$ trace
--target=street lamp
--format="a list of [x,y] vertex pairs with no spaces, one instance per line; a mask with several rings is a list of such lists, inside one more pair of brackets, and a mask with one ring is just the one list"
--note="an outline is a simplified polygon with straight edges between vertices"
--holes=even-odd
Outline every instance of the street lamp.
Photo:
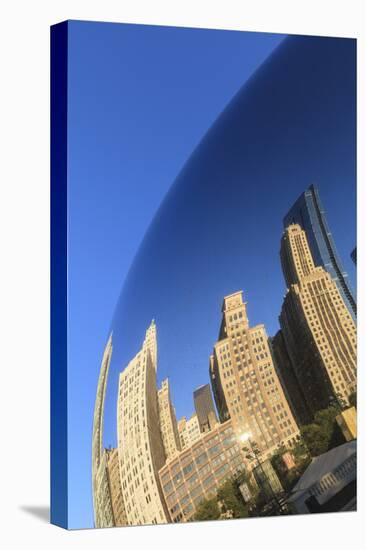
[[[265,479],[270,490],[272,497],[276,504],[277,509],[280,515],[283,511],[283,508],[276,495],[269,480],[267,475],[264,470],[263,465],[259,457],[260,455],[260,451],[255,441],[251,439],[252,435],[250,431],[246,431],[239,435],[238,439],[243,444],[242,450],[246,453],[246,458],[249,460],[256,460],[257,466],[261,471],[264,481]],[[245,446],[245,443],[248,443],[249,447]],[[264,493],[267,494],[263,485]],[[262,483],[259,484],[262,485]]]

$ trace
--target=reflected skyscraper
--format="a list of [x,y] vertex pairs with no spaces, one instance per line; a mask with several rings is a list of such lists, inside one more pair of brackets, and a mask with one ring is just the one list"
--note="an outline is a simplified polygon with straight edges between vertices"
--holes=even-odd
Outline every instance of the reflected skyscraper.
[[168,379],[165,379],[162,383],[162,385],[158,392],[159,419],[161,432],[166,456],[168,461],[180,451],[181,447],[175,412],[172,402],[170,392],[170,388]]
[[338,396],[347,401],[349,395],[356,389],[356,328],[355,323],[346,306],[336,283],[322,267],[316,266],[312,256],[305,231],[297,224],[292,224],[286,229],[281,242],[281,263],[288,288],[280,316],[280,324],[290,359],[310,411],[314,412],[327,406],[334,396]]
[[206,384],[201,386],[194,391],[193,395],[195,408],[198,419],[201,432],[205,432],[213,429],[217,422],[218,422],[211,393],[210,385]]
[[272,352],[277,373],[279,377],[287,399],[289,404],[299,426],[310,422],[312,418],[307,406],[306,401],[302,392],[301,387],[295,375],[289,355],[286,346],[282,331],[278,330],[274,337],[270,338],[270,345]]
[[114,448],[105,450],[107,471],[108,475],[109,489],[112,513],[113,513],[113,521],[115,526],[122,526],[127,524],[127,521],[122,493],[119,466],[118,449]]
[[148,329],[141,349],[121,373],[119,379],[117,414],[118,450],[123,501],[125,506],[128,525],[167,523],[167,513],[159,482],[158,471],[164,464],[166,459],[163,441],[160,429],[158,400],[156,380],[157,358],[156,325],[153,321]]
[[222,308],[223,316],[218,340],[214,347],[214,352],[210,362],[210,371],[212,383],[215,387],[214,396],[221,395],[218,406],[221,422],[229,416],[236,434],[249,433],[265,457],[271,455],[281,443],[290,447],[294,445],[300,433],[280,383],[272,358],[264,325],[249,327],[245,304],[240,291],[225,297]]
[[349,280],[347,273],[344,269],[336,248],[326,217],[325,211],[320,200],[319,191],[314,185],[311,185],[305,192],[301,194],[284,218],[283,223],[285,229],[291,224],[299,224],[306,233],[308,243],[315,265],[323,267],[331,276],[337,285],[339,291],[350,313],[354,320],[356,319],[357,309],[356,301]]
[[197,414],[194,413],[188,421],[184,415],[178,422],[178,428],[181,446],[182,450],[187,448],[194,444],[201,436],[201,433],[198,419]]

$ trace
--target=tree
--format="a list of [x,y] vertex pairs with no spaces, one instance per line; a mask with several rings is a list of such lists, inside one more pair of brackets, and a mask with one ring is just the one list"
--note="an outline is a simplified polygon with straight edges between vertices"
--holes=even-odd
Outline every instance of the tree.
[[202,500],[199,504],[193,519],[195,521],[215,520],[220,518],[220,512],[221,514],[218,504],[217,500],[214,496],[214,498]]
[[317,456],[326,452],[330,449],[340,444],[345,440],[340,437],[338,425],[335,420],[335,418],[340,412],[338,407],[332,405],[327,408],[320,410],[314,415],[314,421],[310,424],[305,425],[300,428],[301,434],[305,444],[312,456]]
[[231,511],[233,515],[233,518],[242,518],[248,516],[248,506],[244,502],[237,483],[234,479],[228,479],[222,484],[218,490],[217,497],[218,500],[221,504],[224,512]]
[[354,392],[350,394],[349,399],[350,406],[354,406],[357,410],[357,394],[358,393]]

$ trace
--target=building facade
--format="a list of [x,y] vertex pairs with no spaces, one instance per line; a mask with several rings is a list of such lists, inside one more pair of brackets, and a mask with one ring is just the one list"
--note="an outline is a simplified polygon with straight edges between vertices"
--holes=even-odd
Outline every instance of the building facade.
[[201,432],[209,431],[214,428],[218,421],[212,397],[210,386],[211,385],[207,384],[201,386],[194,391],[193,395],[195,408]]
[[111,495],[107,465],[107,453],[105,449],[103,449],[101,455],[99,464],[95,474],[93,485],[94,518],[95,527],[100,528],[115,526]]
[[159,475],[163,492],[171,522],[185,522],[193,517],[200,502],[204,499],[213,497],[216,493],[219,486],[227,479],[243,470],[244,464],[239,444],[230,420],[222,424],[217,424],[214,429],[201,435],[200,439],[191,446],[177,455],[173,460],[168,463],[159,471]]
[[122,493],[128,525],[154,524],[166,523],[168,517],[161,491],[158,475],[159,469],[164,465],[166,458],[159,422],[159,412],[156,379],[157,355],[156,327],[153,321],[147,332],[141,349],[120,374],[119,383],[117,413],[118,451]]
[[283,334],[281,330],[278,331],[274,337],[270,338],[270,346],[272,353],[276,370],[279,377],[288,402],[298,425],[302,425],[311,422],[312,416],[306,404],[306,401],[300,385],[294,372],[286,346]]
[[113,516],[111,509],[110,497],[106,467],[106,457],[103,448],[103,430],[104,408],[106,390],[109,370],[113,350],[112,341],[112,335],[110,335],[103,354],[98,382],[94,412],[92,442],[92,480],[94,519],[95,527],[105,527],[112,526]]
[[181,445],[181,449],[186,449],[192,445],[201,437],[201,433],[198,419],[196,414],[193,414],[191,418],[188,421],[185,416],[181,418],[178,423],[178,429],[180,440]]
[[299,224],[301,228],[305,231],[308,239],[308,244],[313,258],[316,265],[324,268],[335,282],[345,304],[354,320],[356,319],[357,309],[356,300],[346,272],[343,267],[341,260],[337,252],[333,238],[329,228],[325,212],[320,200],[318,189],[312,184],[297,200],[286,215],[283,221],[285,230],[290,224]]
[[165,451],[166,459],[169,460],[173,457],[180,451],[181,447],[176,417],[171,398],[168,378],[162,382],[162,385],[158,392],[158,399],[159,413],[160,427]]
[[233,428],[237,435],[250,434],[251,440],[255,442],[264,458],[271,456],[280,444],[291,446],[295,444],[299,434],[299,430],[286,398],[275,369],[264,325],[249,327],[245,304],[240,291],[225,297],[222,309],[222,321],[218,340],[214,347],[214,352],[210,362],[211,379],[215,385],[214,394],[223,397],[217,407],[222,418],[231,417]]
[[356,328],[354,320],[345,304],[337,285],[328,272],[321,267],[315,266],[305,232],[298,224],[292,224],[285,230],[281,243],[281,263],[288,288],[280,315],[280,324],[290,359],[308,408],[312,413],[329,405],[330,400],[335,396],[347,402],[349,396],[356,388]]
[[106,459],[106,464],[108,479],[111,506],[113,517],[113,524],[116,526],[122,526],[127,525],[127,519],[123,500],[121,483],[119,466],[118,449],[105,449]]

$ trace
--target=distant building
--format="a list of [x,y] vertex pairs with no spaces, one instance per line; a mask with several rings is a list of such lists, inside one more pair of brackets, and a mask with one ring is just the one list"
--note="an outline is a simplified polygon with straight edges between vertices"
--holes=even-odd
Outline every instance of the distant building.
[[165,452],[167,460],[170,460],[176,453],[180,451],[181,447],[176,418],[174,408],[171,399],[169,383],[168,379],[165,379],[162,383],[161,389],[159,389],[158,394],[159,417],[160,425]]
[[292,490],[288,503],[293,512],[298,514],[341,511],[356,509],[356,481],[357,453],[356,440],[334,448],[319,456],[314,458],[298,482]]
[[113,526],[113,516],[112,512],[106,467],[106,457],[103,448],[103,432],[104,410],[105,397],[109,370],[113,348],[111,335],[108,340],[103,355],[98,382],[94,413],[92,443],[92,478],[94,521],[95,527],[106,527]]
[[283,222],[285,230],[290,224],[299,224],[302,229],[306,232],[308,243],[315,265],[323,267],[330,275],[336,284],[345,304],[354,320],[356,319],[357,309],[356,301],[349,280],[347,273],[344,269],[336,248],[327,220],[325,211],[321,203],[318,189],[312,184],[297,200],[284,218]]
[[166,458],[159,422],[159,413],[156,380],[157,356],[156,328],[153,321],[147,332],[141,349],[120,374],[119,382],[117,416],[118,448],[122,493],[128,525],[133,525],[166,523],[168,518],[164,500],[161,491],[158,475],[159,469],[164,465]]
[[206,384],[201,386],[194,391],[193,395],[195,408],[201,432],[205,432],[210,430],[214,428],[218,421],[211,393],[210,385]]
[[214,398],[219,415],[220,422],[224,422],[230,418],[228,409],[226,403],[225,394],[221,382],[214,354],[209,357],[209,375]]
[[327,271],[315,264],[308,245],[306,233],[298,224],[293,224],[286,229],[281,241],[281,262],[288,288],[283,304],[280,316],[280,323],[287,350],[297,379],[309,410],[313,413],[322,408],[327,407],[334,396],[347,402],[349,395],[356,389],[356,328],[355,323],[345,304],[336,284]]
[[182,522],[187,521],[193,517],[199,504],[203,499],[210,498],[216,495],[218,487],[227,479],[243,470],[244,465],[239,443],[232,428],[231,421],[217,425],[212,431],[202,434],[199,440],[191,446],[177,455],[173,460],[160,469],[159,475],[171,522]]
[[118,449],[105,449],[107,471],[109,486],[110,498],[113,517],[113,524],[116,526],[123,526],[127,524],[127,519],[123,500],[120,476],[119,466]]
[[242,291],[224,297],[222,309],[222,319],[218,342],[214,346],[214,352],[210,360],[210,373],[215,396],[220,396],[217,405],[221,421],[231,417],[233,427],[237,435],[248,433],[266,458],[275,452],[279,444],[293,446],[299,435],[299,430],[284,393],[274,365],[264,325],[249,327],[245,304],[242,297]]
[[196,414],[193,414],[191,418],[187,421],[186,417],[181,418],[178,423],[178,429],[181,445],[182,450],[187,448],[194,444],[201,436],[201,433],[198,419]]

